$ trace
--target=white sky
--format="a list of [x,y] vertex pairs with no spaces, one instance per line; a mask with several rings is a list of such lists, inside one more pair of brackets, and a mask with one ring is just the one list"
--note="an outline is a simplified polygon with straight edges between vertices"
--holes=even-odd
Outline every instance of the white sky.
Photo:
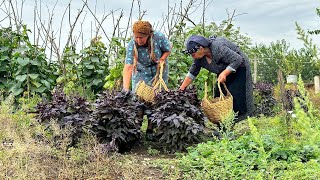
[[[297,39],[297,33],[295,29],[295,21],[304,29],[309,30],[320,29],[320,18],[316,14],[315,9],[320,6],[320,1],[314,0],[237,0],[212,0],[205,14],[207,24],[213,21],[219,24],[223,20],[227,19],[227,9],[230,13],[236,8],[236,14],[244,14],[236,17],[234,22],[235,26],[240,27],[241,32],[252,38],[253,43],[263,43],[268,44],[273,41],[284,39],[294,48],[299,48],[303,46],[303,42]],[[111,10],[124,9],[123,27],[127,23],[132,0],[88,0],[88,3],[93,11],[96,4],[96,15],[100,20],[104,12],[108,14]],[[174,3],[179,4],[180,0],[145,0],[141,0],[141,10],[146,10],[147,14],[143,17],[152,23],[156,23],[162,20],[163,14],[167,14],[168,1],[172,7]],[[33,31],[33,25],[35,0],[26,0],[24,4],[22,19],[28,26]],[[65,0],[59,0],[54,11],[55,15],[53,21],[54,27],[57,33],[60,26],[62,15],[69,1]],[[85,7],[86,19],[83,25],[83,30],[86,42],[89,42],[91,35],[91,22],[94,22],[94,18]],[[39,7],[39,2],[41,1],[42,5],[42,19],[47,21],[47,7],[51,12],[57,0],[41,0],[37,0]],[[83,0],[72,0],[71,5],[72,9],[71,14],[74,17],[83,4]],[[198,23],[201,21],[202,9],[200,8],[190,15],[191,19]],[[105,22],[103,26],[107,33],[111,33],[112,21],[111,16]],[[68,33],[69,29],[68,24],[68,20],[66,17],[63,24],[62,41]],[[135,20],[138,16],[138,7],[135,1],[133,16]],[[319,36],[311,36],[316,44],[320,47],[320,40]],[[4,27],[8,26],[8,21],[2,21],[0,25]],[[0,11],[0,21],[4,16],[3,11]],[[76,26],[75,32],[80,32],[80,26]],[[23,0],[17,0],[18,8]],[[182,0],[185,5],[190,0]],[[114,14],[119,15],[120,11],[116,11]],[[4,10],[4,3],[0,7]],[[75,19],[71,18],[72,22]],[[103,38],[104,34],[101,32]]]

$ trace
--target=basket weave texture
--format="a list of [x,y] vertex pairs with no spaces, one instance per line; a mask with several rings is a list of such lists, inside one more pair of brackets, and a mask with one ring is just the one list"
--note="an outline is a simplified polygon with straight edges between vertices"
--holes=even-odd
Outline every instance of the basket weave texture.
[[150,103],[154,103],[155,99],[155,95],[160,92],[164,89],[167,91],[169,91],[162,77],[163,77],[164,62],[160,62],[160,69],[158,69],[156,75],[152,84],[152,86],[147,85],[143,80],[139,81],[136,88],[136,95],[142,100]]
[[219,93],[220,91],[220,97],[213,98],[209,98],[207,95],[207,83],[205,83],[205,94],[201,104],[203,109],[204,113],[207,117],[212,123],[218,123],[222,120],[226,118],[233,109],[233,97],[227,88],[225,83],[223,83],[224,87],[227,92],[227,96],[226,94],[225,96],[221,89],[220,83],[218,83]]

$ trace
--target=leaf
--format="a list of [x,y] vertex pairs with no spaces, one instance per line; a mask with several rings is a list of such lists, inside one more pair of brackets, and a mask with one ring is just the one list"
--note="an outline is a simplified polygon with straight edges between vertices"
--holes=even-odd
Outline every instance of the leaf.
[[48,88],[50,88],[50,83],[47,81],[43,79],[41,81],[42,85],[43,84]]
[[199,129],[194,128],[191,130],[194,135],[197,134],[198,130]]
[[0,72],[7,72],[6,65],[2,66],[0,64]]
[[90,70],[86,69],[83,73],[83,75],[88,77],[89,76],[92,74],[92,70]]
[[23,88],[18,88],[20,89],[15,89],[13,92],[15,96],[21,95],[20,94],[23,92]]
[[112,119],[113,117],[113,115],[112,114],[109,114],[105,115],[101,118],[104,119]]
[[5,46],[1,46],[3,47],[0,47],[0,52],[4,52],[9,50],[9,47]]
[[99,74],[104,74],[105,73],[104,70],[97,70],[95,71]]
[[2,83],[6,85],[7,83],[7,79],[3,77],[0,77],[0,83]]
[[180,126],[180,124],[178,120],[177,119],[173,119],[173,121],[176,127],[179,128]]
[[0,61],[8,60],[10,58],[6,55],[2,55],[1,57],[0,55]]
[[177,114],[174,114],[164,119],[163,121],[173,121],[171,120],[177,117]]
[[19,48],[15,49],[15,53],[23,53],[28,50],[28,48],[24,46],[20,46]]
[[94,65],[87,65],[86,68],[89,69],[94,69]]
[[28,58],[24,58],[18,57],[17,60],[18,64],[23,67],[27,65],[28,63],[29,65],[30,59]]
[[98,83],[102,83],[102,80],[100,79],[94,79],[92,83],[97,86],[98,85],[100,84]]
[[23,91],[23,88],[20,88],[21,84],[19,83],[18,83],[14,85],[10,88],[9,92],[10,91],[11,92],[16,96],[20,95]]
[[32,81],[30,82],[38,88],[42,85],[42,84],[36,81]]
[[97,125],[97,129],[101,130],[105,130],[107,129],[103,126]]
[[30,60],[30,64],[37,66],[41,66],[41,61],[40,63],[37,59],[35,60]]
[[26,79],[27,75],[25,73],[24,75],[20,75],[16,76],[16,78],[15,79],[21,82],[24,82]]
[[34,80],[35,79],[39,77],[39,74],[28,74],[29,77]]
[[47,88],[43,86],[41,87],[36,89],[35,91],[41,93],[43,93]]
[[99,58],[97,57],[91,57],[91,61],[94,62],[99,63]]

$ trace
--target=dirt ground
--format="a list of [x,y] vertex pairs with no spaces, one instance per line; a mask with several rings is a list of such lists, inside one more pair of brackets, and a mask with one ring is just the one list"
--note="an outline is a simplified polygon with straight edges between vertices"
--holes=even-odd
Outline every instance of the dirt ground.
[[173,160],[176,156],[173,154],[166,153],[161,150],[161,146],[156,142],[145,141],[144,136],[139,142],[138,141],[132,150],[124,154],[129,155],[135,159],[137,159],[138,164],[137,165],[141,167],[142,166],[143,167],[144,179],[155,180],[161,180],[168,179],[165,174],[159,166],[155,165],[155,161],[160,160]]

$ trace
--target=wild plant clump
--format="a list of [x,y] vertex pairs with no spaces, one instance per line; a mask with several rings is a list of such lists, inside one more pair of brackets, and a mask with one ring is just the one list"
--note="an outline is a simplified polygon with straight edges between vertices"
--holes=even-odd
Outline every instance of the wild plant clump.
[[159,142],[165,145],[169,149],[173,151],[178,150],[183,150],[187,147],[194,143],[200,142],[201,136],[203,132],[204,124],[204,116],[200,109],[200,102],[197,97],[196,90],[195,88],[190,88],[184,91],[176,91],[162,92],[157,95],[155,101],[156,102],[152,107],[152,113],[150,119],[156,126],[155,131],[155,135],[159,138]]
[[266,83],[260,82],[254,85],[256,86],[254,87],[255,91],[254,95],[255,101],[255,110],[254,114],[256,115],[260,115],[262,114],[266,116],[273,116],[277,113],[275,113],[274,108],[277,103],[274,97],[273,96],[273,85],[270,83]]
[[99,96],[95,103],[94,102],[95,109],[92,114],[91,119],[91,130],[98,138],[102,142],[107,144],[106,146],[109,150],[113,150],[121,152],[126,151],[132,148],[135,142],[139,140],[141,136],[140,128],[143,119],[138,117],[139,110],[143,106],[139,101],[135,99],[131,93],[126,93],[120,92],[118,93],[106,91],[101,94],[97,95]]
[[61,88],[57,88],[52,94],[52,101],[43,101],[38,104],[36,108],[37,115],[37,119],[39,123],[45,125],[47,130],[51,131],[53,127],[51,127],[53,121],[60,128],[68,128],[70,131],[67,137],[61,137],[64,135],[57,135],[52,138],[56,140],[63,138],[69,138],[70,140],[69,146],[75,145],[84,133],[84,126],[89,123],[88,119],[89,119],[91,113],[90,104],[85,98],[78,96],[72,96],[68,97]]

